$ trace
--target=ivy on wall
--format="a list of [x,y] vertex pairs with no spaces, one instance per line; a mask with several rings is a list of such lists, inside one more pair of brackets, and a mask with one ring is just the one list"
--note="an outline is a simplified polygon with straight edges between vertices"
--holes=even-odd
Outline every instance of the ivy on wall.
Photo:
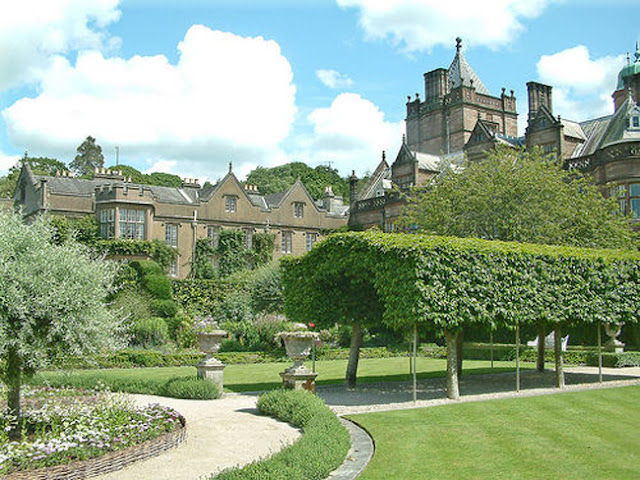
[[249,268],[256,268],[269,263],[273,257],[275,235],[268,233],[253,233],[251,249],[247,249],[245,243],[245,231],[238,229],[224,229],[219,232],[217,249],[212,246],[210,239],[200,239],[196,241],[196,248],[192,271],[192,277],[198,279],[210,279],[220,277],[225,278],[234,273]]

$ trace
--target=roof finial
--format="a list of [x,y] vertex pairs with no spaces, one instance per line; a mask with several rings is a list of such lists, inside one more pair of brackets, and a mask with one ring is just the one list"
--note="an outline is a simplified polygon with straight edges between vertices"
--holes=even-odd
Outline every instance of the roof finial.
[[385,150],[382,150],[382,160],[385,161],[386,159],[386,154]]
[[640,45],[638,41],[636,41],[636,47],[635,58],[635,62],[640,62]]
[[462,47],[462,38],[458,36],[456,39],[456,51],[459,53]]
[[230,160],[229,165],[229,173],[232,173],[232,163]]

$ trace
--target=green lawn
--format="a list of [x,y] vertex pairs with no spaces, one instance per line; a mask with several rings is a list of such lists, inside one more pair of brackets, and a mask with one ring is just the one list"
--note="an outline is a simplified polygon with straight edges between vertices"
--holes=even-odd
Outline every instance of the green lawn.
[[350,416],[373,435],[376,450],[373,459],[360,478],[366,480],[395,478],[410,479],[492,479],[496,478],[603,479],[640,478],[640,386],[558,394],[538,397],[507,399]]
[[[167,367],[162,368],[111,369],[97,370],[77,370],[70,372],[61,372],[55,371],[38,374],[34,380],[38,383],[47,381],[55,385],[63,383],[91,389],[99,378],[113,387],[138,393],[153,393],[154,389],[172,378],[197,375],[195,367]],[[282,384],[279,373],[290,365],[285,363],[227,365],[224,372],[225,392],[241,392],[265,390],[276,388]],[[360,360],[358,372],[359,383],[373,382],[410,380],[408,358],[396,357],[394,358],[368,359]],[[347,360],[316,361],[317,381],[318,385],[343,383]],[[444,376],[446,360],[419,357],[417,361],[418,378]],[[513,369],[513,362],[495,362],[495,368],[491,371],[489,361],[465,361],[465,371],[472,373],[500,372]]]

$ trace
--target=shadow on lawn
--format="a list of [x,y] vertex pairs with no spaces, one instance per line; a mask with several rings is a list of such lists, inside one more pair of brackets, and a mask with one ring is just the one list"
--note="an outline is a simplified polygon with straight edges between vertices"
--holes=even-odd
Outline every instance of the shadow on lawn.
[[[274,380],[273,382],[265,382],[234,384],[225,384],[225,391],[237,393],[251,393],[275,389],[282,385],[281,381]],[[408,373],[404,374],[378,375],[372,375],[358,376],[357,381],[359,385],[373,384],[376,385],[390,383],[408,382],[412,381],[412,376]],[[470,369],[465,372],[468,375],[473,375],[495,373],[513,372],[515,368],[509,367],[497,367],[493,369],[489,368],[478,368]],[[345,380],[342,378],[322,379],[322,372],[320,372],[316,381],[316,386],[344,386]],[[419,372],[417,376],[418,380],[435,379],[440,379],[444,380],[445,375],[445,371],[434,371],[432,372]]]
[[[360,384],[355,389],[347,389],[344,385],[318,387],[318,394],[329,405],[354,406],[411,402],[413,398],[413,387],[412,382],[406,382],[368,384],[364,383]],[[516,391],[516,377],[514,369],[502,369],[503,373],[497,373],[495,368],[491,374],[479,374],[481,369],[472,371],[477,375],[469,374],[463,375],[460,379],[460,390],[461,396],[491,394]],[[446,399],[446,383],[442,373],[439,378],[425,378],[418,381],[417,388],[417,400],[422,401]],[[541,373],[531,369],[521,371],[521,391],[545,388],[553,388],[555,384],[555,373],[551,369]],[[598,383],[598,373],[565,372],[565,380],[567,385]],[[603,375],[603,383],[619,380],[632,380],[638,377],[631,377],[627,375],[609,375]]]

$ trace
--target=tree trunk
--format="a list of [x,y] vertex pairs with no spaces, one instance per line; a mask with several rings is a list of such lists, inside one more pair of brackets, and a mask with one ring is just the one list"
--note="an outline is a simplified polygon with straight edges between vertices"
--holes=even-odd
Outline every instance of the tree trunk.
[[561,326],[557,322],[554,327],[554,338],[555,362],[556,380],[556,384],[557,388],[564,388],[565,384],[563,365],[562,338]]
[[459,399],[460,394],[459,393],[458,372],[457,347],[457,342],[458,332],[452,332],[445,329],[445,334],[447,345],[447,398],[456,400]]
[[363,336],[362,330],[360,325],[356,323],[352,327],[352,332],[349,359],[346,372],[346,381],[348,388],[354,388],[356,385],[357,372],[360,348],[362,344]]
[[537,358],[537,372],[544,372],[545,366],[545,337],[546,333],[544,320],[539,320],[538,325],[537,333],[538,333]]
[[17,420],[9,432],[9,439],[19,441],[21,435],[20,431],[19,420],[21,415],[20,404],[22,372],[22,362],[16,347],[9,347],[7,354],[7,373],[6,378],[8,414]]
[[461,377],[463,372],[463,346],[464,332],[465,331],[461,330],[457,332],[456,345],[456,351],[457,371],[458,377]]

